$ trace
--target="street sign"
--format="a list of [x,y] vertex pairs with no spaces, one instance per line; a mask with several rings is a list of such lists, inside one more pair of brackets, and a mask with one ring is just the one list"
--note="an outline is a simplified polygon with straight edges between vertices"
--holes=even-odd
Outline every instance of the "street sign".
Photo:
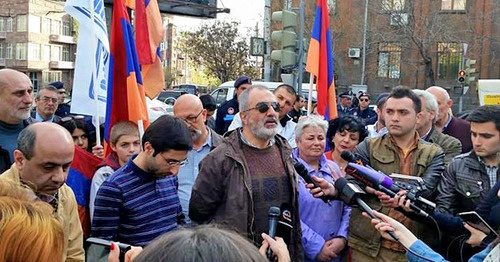
[[265,54],[265,50],[266,44],[264,38],[252,37],[250,39],[250,55],[253,56],[262,56]]

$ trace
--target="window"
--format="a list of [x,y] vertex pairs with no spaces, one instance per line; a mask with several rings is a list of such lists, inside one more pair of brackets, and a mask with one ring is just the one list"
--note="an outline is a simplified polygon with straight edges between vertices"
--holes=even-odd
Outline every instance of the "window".
[[383,10],[386,11],[400,11],[404,10],[405,6],[405,0],[383,0],[382,4],[383,6]]
[[463,56],[463,43],[438,43],[438,62],[437,66],[438,66],[437,70],[439,79],[450,80],[455,79],[459,70],[461,69],[461,67]]
[[40,59],[40,44],[30,43],[28,45],[28,60],[34,60],[39,61]]
[[51,57],[51,46],[49,45],[44,45],[43,48],[43,61],[50,61]]
[[34,93],[38,92],[38,73],[36,72],[29,72],[29,77],[33,85],[33,91]]
[[53,34],[60,35],[61,33],[61,21],[56,20],[52,20],[51,27],[52,25],[51,32]]
[[23,32],[27,31],[27,15],[18,15],[17,18],[17,31],[19,32]]
[[6,47],[6,53],[5,58],[7,59],[11,59],[13,58],[12,53],[12,44],[10,43],[8,43]]
[[0,17],[0,32],[4,32],[5,30],[4,20],[3,17]]
[[17,43],[16,46],[16,59],[19,60],[26,60],[27,48],[27,43]]
[[31,15],[29,15],[29,32],[36,33],[40,33],[41,23],[41,18],[37,16]]
[[43,82],[48,83],[52,82],[61,81],[62,79],[62,72],[60,71],[46,71],[44,72],[43,73]]
[[60,60],[61,54],[61,47],[59,46],[52,46],[51,55],[51,61],[62,61]]
[[379,43],[378,70],[378,77],[383,78],[387,78],[398,79],[400,76],[401,49],[401,47],[395,44],[387,43]]
[[51,19],[49,18],[43,18],[43,22],[42,29],[43,34],[47,34],[47,35],[51,33]]
[[70,49],[69,45],[64,45],[62,51],[62,61],[71,61],[70,58]]
[[0,59],[3,59],[4,58],[3,53],[3,45],[4,44],[0,43]]
[[69,21],[64,21],[63,24],[63,35],[68,36],[72,36],[71,33],[71,26]]
[[6,23],[6,31],[8,32],[12,32],[13,30],[13,19],[12,17],[8,17]]
[[441,3],[441,10],[465,10],[466,6],[466,0],[442,0]]

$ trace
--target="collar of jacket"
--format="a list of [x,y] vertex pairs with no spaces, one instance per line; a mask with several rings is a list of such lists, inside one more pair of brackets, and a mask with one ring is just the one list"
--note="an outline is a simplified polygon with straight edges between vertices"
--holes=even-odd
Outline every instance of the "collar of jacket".
[[464,160],[464,165],[468,168],[484,172],[486,172],[486,170],[484,166],[479,162],[478,157],[472,149],[470,152],[466,153],[466,157],[464,157],[463,162]]

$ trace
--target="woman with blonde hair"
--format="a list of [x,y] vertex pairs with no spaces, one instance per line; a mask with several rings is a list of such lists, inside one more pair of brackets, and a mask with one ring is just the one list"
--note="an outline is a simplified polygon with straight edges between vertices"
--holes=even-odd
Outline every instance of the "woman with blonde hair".
[[64,236],[62,227],[53,214],[53,208],[48,204],[44,202],[36,200],[36,196],[31,192],[8,181],[3,181],[0,184],[0,261],[30,261],[39,262],[62,261],[64,250]]

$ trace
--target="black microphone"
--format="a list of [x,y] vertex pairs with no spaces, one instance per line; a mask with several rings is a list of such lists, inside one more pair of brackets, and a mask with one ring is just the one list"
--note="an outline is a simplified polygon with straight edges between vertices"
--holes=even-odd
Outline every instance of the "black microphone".
[[[360,189],[357,185],[350,183],[344,178],[341,177],[335,181],[334,185],[338,192],[338,198],[346,204],[350,206],[356,207],[367,213],[371,218],[376,219],[381,222],[383,222],[379,218],[375,216],[372,209],[361,199],[361,195],[364,194],[364,191]],[[394,240],[399,241],[399,240],[392,230],[387,232]]]
[[[274,239],[276,235],[277,226],[280,214],[280,208],[275,206],[271,206],[269,209],[268,214],[268,230],[269,236],[273,238]],[[267,256],[270,260],[272,257],[272,252],[270,248],[268,248],[267,251]]]
[[[297,161],[296,161],[294,165],[294,167],[297,173],[304,179],[306,183],[315,185],[314,186],[314,188],[320,188],[320,187],[317,182],[313,180],[305,166],[301,163]],[[320,197],[321,200],[326,203],[329,203],[329,198],[326,196],[324,195]]]
[[291,243],[291,239],[293,227],[293,220],[294,210],[292,205],[288,203],[282,203],[280,206],[280,215],[278,221],[276,232],[276,236],[283,238],[284,242],[288,245]]
[[[353,162],[357,162],[355,157],[352,153],[347,151],[343,151],[340,156],[345,160],[349,162],[345,169],[347,174],[350,175],[359,181],[370,187],[383,192],[393,198],[401,189],[401,188],[396,185],[394,181],[383,173],[379,171],[377,171],[365,166],[353,163]],[[428,200],[424,198],[415,196],[414,194],[409,193],[406,198],[411,199],[410,208],[421,215],[426,217],[430,215],[412,202],[417,202],[417,201],[430,206],[431,210],[434,204]]]

